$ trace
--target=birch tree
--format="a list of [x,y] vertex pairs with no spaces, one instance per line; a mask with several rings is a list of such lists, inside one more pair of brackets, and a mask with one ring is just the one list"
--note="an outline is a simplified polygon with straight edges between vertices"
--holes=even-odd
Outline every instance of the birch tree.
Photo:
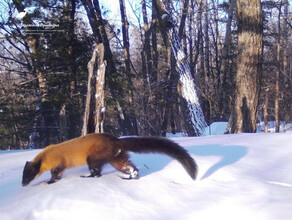
[[179,74],[180,79],[179,80],[181,91],[182,97],[186,100],[188,109],[189,118],[189,122],[192,126],[194,130],[194,135],[199,136],[203,133],[203,129],[207,126],[203,112],[200,105],[199,100],[195,86],[194,80],[191,74],[191,70],[182,46],[181,41],[179,37],[175,21],[166,9],[161,0],[156,0],[156,4],[158,9],[160,22],[164,30],[167,35],[170,42],[172,51],[176,62],[176,69]]

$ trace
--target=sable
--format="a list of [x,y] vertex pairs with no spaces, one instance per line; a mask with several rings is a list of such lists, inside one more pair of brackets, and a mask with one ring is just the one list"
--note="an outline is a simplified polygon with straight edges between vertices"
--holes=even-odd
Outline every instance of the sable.
[[67,141],[56,145],[51,145],[47,147],[42,151],[30,162],[26,162],[23,173],[22,185],[25,186],[29,184],[35,177],[40,175],[47,170],[51,170],[51,180],[47,183],[53,183],[61,179],[63,171],[67,168],[88,165],[91,174],[87,177],[100,177],[102,168],[107,162],[123,173],[128,175],[128,179],[134,179],[138,178],[138,170],[135,166],[129,159],[128,151],[139,153],[156,153],[165,154],[179,161],[191,177],[193,179],[195,179],[197,174],[197,166],[193,158],[180,146],[169,139],[156,137],[136,137],[118,138],[110,134],[98,134],[94,133]]

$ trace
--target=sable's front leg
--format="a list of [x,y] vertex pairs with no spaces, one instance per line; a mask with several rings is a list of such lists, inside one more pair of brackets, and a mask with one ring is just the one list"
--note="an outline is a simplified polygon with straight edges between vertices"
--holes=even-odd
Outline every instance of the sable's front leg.
[[101,177],[101,169],[99,168],[90,168],[90,175],[88,176],[80,176],[84,178],[94,177],[98,178],[96,177]]
[[51,184],[56,182],[61,179],[63,172],[65,168],[64,167],[60,165],[60,166],[57,167],[51,170],[51,180],[47,183],[50,184]]

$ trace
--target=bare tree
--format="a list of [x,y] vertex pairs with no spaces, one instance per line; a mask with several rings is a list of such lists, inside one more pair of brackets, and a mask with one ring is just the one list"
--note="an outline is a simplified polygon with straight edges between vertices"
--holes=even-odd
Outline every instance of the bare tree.
[[225,34],[224,45],[223,45],[221,62],[219,76],[219,90],[218,94],[219,100],[219,111],[221,115],[223,114],[223,110],[224,104],[227,104],[223,101],[224,99],[224,88],[226,76],[228,59],[228,51],[230,46],[231,38],[231,26],[233,17],[234,9],[236,5],[236,0],[230,0],[229,2],[228,17]]
[[93,32],[97,42],[104,44],[105,51],[104,55],[108,65],[107,72],[108,72],[107,77],[107,84],[110,90],[112,96],[116,103],[116,109],[118,113],[118,120],[120,124],[120,128],[123,130],[123,134],[127,135],[128,134],[137,134],[138,130],[135,122],[130,120],[134,117],[130,117],[127,111],[126,112],[127,106],[123,100],[125,96],[123,89],[116,79],[118,78],[118,73],[111,49],[109,40],[107,35],[105,26],[99,4],[99,1],[82,0],[83,5],[87,13],[88,18]]
[[200,105],[197,93],[195,86],[193,76],[192,78],[190,67],[183,49],[176,29],[176,23],[163,4],[161,0],[156,0],[156,4],[158,9],[160,22],[161,25],[170,42],[175,61],[176,61],[176,69],[179,74],[180,78],[180,91],[182,96],[185,100],[187,104],[187,108],[189,117],[189,124],[191,124],[195,133],[189,135],[193,135],[200,136],[207,124],[206,123],[204,115]]
[[[129,25],[126,13],[125,3],[124,0],[120,0],[120,9],[122,25],[123,43],[124,56],[125,64],[125,70],[128,86],[129,96],[128,94],[129,109],[130,107],[129,113],[129,117],[131,121],[133,124],[133,129],[137,129],[137,125],[135,109],[134,102],[133,86],[131,72],[130,48],[129,35]],[[136,130],[134,134],[138,134],[138,131]]]
[[[45,76],[44,70],[37,52],[39,49],[39,36],[32,34],[26,34],[24,38],[25,38],[25,42],[30,51],[30,55],[32,60],[33,73],[34,72],[37,78],[39,91],[40,93],[40,106],[41,116],[39,122],[41,126],[40,133],[41,139],[40,137],[41,142],[39,147],[44,147],[50,144],[50,130],[48,125],[50,124],[50,119],[48,111],[49,107],[49,104],[47,99],[48,93],[48,87],[47,82]],[[24,5],[22,1],[19,1],[13,0],[13,2],[18,11],[21,12],[25,9]],[[31,19],[27,16],[23,18],[23,22],[26,24],[32,24],[32,23]]]
[[281,62],[281,22],[281,11],[282,5],[279,6],[278,17],[278,26],[277,45],[277,58],[276,62],[277,62],[276,78],[275,83],[275,132],[277,132],[278,133],[280,129],[279,112],[279,94],[280,90],[279,86],[280,82]]
[[104,48],[103,44],[99,44],[95,46],[92,57],[88,64],[88,83],[87,90],[86,103],[83,121],[82,137],[83,136],[89,133],[99,133],[103,132],[103,123],[105,115],[104,91],[105,73],[106,62],[104,60]]

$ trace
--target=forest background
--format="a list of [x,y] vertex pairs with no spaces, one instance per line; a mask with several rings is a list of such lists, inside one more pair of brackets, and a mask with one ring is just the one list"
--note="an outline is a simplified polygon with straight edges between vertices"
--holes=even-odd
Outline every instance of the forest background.
[[[106,114],[104,125],[104,131],[118,135],[154,135],[165,136],[167,132],[182,132],[190,136],[195,134],[190,123],[187,105],[181,94],[181,86],[170,41],[165,34],[165,25],[161,21],[155,0],[116,0],[104,5],[97,0],[39,0],[0,0],[0,149],[8,149],[39,148],[79,136],[81,132],[86,101],[88,73],[87,65],[92,56],[94,45],[102,41],[105,47],[106,72],[105,89]],[[242,4],[249,3],[251,13],[260,0],[231,0],[227,1],[209,0],[162,0],[170,15],[175,18],[177,33],[181,41],[200,100],[207,124],[218,121],[229,121],[231,133],[256,131],[252,125],[242,129],[232,128],[231,120],[245,121],[244,115],[236,116],[236,106],[247,112],[242,106],[248,106],[248,115],[256,115],[258,121],[276,121],[276,131],[279,131],[279,122],[283,121],[287,123],[292,121],[292,61],[292,24],[291,3],[287,0],[262,1],[257,14],[261,18],[256,20],[255,29],[250,28],[254,24],[244,21],[253,19],[242,19]],[[259,34],[262,42],[255,57],[243,56],[242,42],[253,38],[254,33]],[[256,73],[239,75],[242,68],[253,68],[252,64],[257,68]],[[248,93],[240,106],[237,102],[239,94]],[[115,5],[119,13],[111,14],[110,4]],[[17,14],[27,9],[24,19],[18,19]],[[242,37],[245,32],[251,33],[250,37]],[[255,106],[254,110],[250,107],[250,103]]]

